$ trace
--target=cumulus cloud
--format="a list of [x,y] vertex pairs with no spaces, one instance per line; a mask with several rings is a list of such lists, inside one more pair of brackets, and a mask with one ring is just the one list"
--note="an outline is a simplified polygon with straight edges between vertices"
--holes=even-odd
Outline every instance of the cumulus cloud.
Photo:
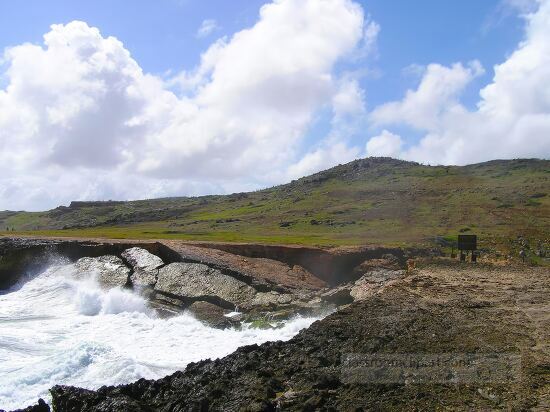
[[[183,193],[222,191],[226,188],[259,186],[272,183],[273,170],[284,170],[296,161],[298,144],[318,110],[332,104],[342,115],[360,107],[361,93],[353,82],[343,83],[335,71],[337,62],[352,55],[362,43],[365,33],[365,21],[362,8],[350,0],[277,0],[262,7],[256,25],[214,43],[203,53],[198,67],[181,73],[169,82],[144,72],[117,38],[102,36],[98,29],[77,21],[62,25],[53,25],[45,36],[43,45],[24,44],[7,49],[4,55],[7,85],[0,93],[0,207],[38,209],[81,198],[131,198]],[[181,86],[179,94],[173,91],[176,84]]]
[[297,162],[289,167],[285,174],[285,179],[296,179],[319,171],[331,166],[339,164],[346,163],[355,159],[360,155],[360,150],[354,147],[350,147],[342,142],[335,141],[325,145],[308,153]]
[[459,95],[467,84],[474,78],[482,74],[484,70],[478,61],[474,61],[466,67],[459,63],[446,67],[439,64],[429,64],[425,70],[420,84],[416,90],[408,90],[403,100],[384,104],[376,108],[371,114],[371,120],[375,124],[406,123],[418,128],[431,128],[436,127],[439,121],[449,113],[462,110],[459,100]]
[[340,81],[338,88],[332,97],[332,107],[335,118],[340,119],[346,116],[362,114],[365,112],[365,100],[364,91],[360,86],[357,79],[349,78],[344,76]]
[[482,69],[477,63],[466,67],[459,63],[452,66],[429,65],[417,89],[407,92],[403,100],[382,105],[371,113],[371,121],[378,125],[404,124],[427,132],[419,142],[401,153],[404,158],[426,162],[449,164],[463,164],[497,158],[538,157],[550,157],[550,94],[545,86],[550,80],[550,0],[541,0],[536,11],[525,16],[526,26],[524,38],[513,53],[502,63],[495,66],[492,82],[480,90],[480,99],[475,110],[469,110],[459,102],[459,97],[464,88]]
[[219,26],[216,20],[212,19],[206,19],[202,21],[202,22],[196,33],[196,37],[201,38],[207,37],[215,31],[219,29]]
[[403,143],[400,136],[390,132],[384,129],[381,134],[370,138],[366,145],[366,152],[368,156],[374,156],[391,157],[396,158],[400,157]]

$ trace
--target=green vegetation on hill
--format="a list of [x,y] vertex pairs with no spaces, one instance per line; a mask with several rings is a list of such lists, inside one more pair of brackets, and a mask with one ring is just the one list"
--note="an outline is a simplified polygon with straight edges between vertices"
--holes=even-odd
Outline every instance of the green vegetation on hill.
[[442,244],[453,240],[459,232],[478,234],[487,245],[504,245],[519,236],[536,241],[546,242],[550,228],[550,161],[532,159],[493,161],[461,167],[429,166],[386,158],[368,158],[354,161],[283,185],[255,192],[218,196],[186,197],[123,202],[73,202],[70,207],[61,207],[45,212],[0,212],[0,229],[10,228],[9,233],[62,236],[128,238],[167,238],[197,240],[258,242],[324,245],[383,244],[387,245]]

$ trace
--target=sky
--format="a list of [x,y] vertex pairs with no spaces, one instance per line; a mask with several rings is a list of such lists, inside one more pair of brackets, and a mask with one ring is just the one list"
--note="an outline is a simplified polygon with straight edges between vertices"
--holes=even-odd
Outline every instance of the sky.
[[493,159],[550,158],[550,62],[550,0],[464,0],[456,3],[437,0],[368,0],[231,0],[131,0],[80,2],[65,0],[0,0],[0,210],[45,210],[77,200],[124,200],[248,191],[272,186],[365,156],[387,156],[429,164],[469,164]]

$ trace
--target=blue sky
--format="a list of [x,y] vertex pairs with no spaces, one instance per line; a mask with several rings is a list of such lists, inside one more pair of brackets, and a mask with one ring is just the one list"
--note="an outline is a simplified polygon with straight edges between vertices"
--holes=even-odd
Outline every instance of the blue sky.
[[549,0],[388,1],[316,0],[245,0],[75,1],[0,0],[0,49],[4,50],[0,74],[0,159],[6,168],[0,181],[0,208],[41,210],[76,199],[132,199],[158,196],[232,192],[269,186],[363,156],[384,155],[433,164],[464,164],[496,158],[549,157],[550,103],[535,84],[548,78],[546,45],[540,39],[550,33]]
[[[267,2],[263,0],[212,0],[204,1],[182,0],[96,0],[92,2],[25,0],[0,0],[0,49],[26,42],[39,43],[51,24],[81,20],[100,29],[102,34],[118,37],[145,71],[158,74],[190,68],[198,64],[202,52],[217,37],[228,36],[256,23],[259,8]],[[458,61],[480,60],[483,65],[488,68],[502,61],[505,56],[513,51],[522,36],[523,24],[516,12],[504,13],[502,0],[471,0],[447,2],[435,0],[358,1],[375,22],[380,24],[382,29],[378,41],[378,58],[368,63],[370,68],[379,71],[377,78],[364,80],[369,87],[369,104],[374,105],[399,98],[405,89],[414,86],[417,80],[414,76],[403,75],[403,68],[413,64],[422,65],[437,62],[448,65]],[[215,19],[219,27],[209,35],[202,38],[195,36],[204,19]],[[474,83],[466,100],[471,104],[477,102],[479,86],[489,81],[492,74],[488,72]]]

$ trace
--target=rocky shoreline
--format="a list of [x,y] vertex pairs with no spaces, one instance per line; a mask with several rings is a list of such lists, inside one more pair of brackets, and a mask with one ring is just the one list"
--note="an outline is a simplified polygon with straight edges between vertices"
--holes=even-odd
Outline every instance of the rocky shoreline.
[[[442,259],[418,260],[415,268],[404,269],[398,256],[387,254],[361,261],[341,284],[313,284],[314,273],[302,267],[310,287],[295,287],[291,275],[286,283],[267,282],[265,275],[250,278],[251,272],[219,263],[246,259],[257,265],[255,259],[269,258],[218,255],[216,262],[206,251],[203,262],[189,260],[189,256],[167,263],[168,254],[152,256],[153,248],[125,244],[116,255],[79,258],[75,263],[84,269],[101,264],[140,287],[148,288],[151,300],[165,307],[194,309],[198,318],[203,305],[204,320],[213,325],[237,301],[249,316],[279,312],[291,313],[332,305],[338,310],[288,341],[242,347],[224,358],[189,364],[186,369],[159,380],[140,380],[131,384],[101,388],[96,391],[57,385],[51,389],[53,410],[62,411],[160,411],[217,410],[221,411],[336,410],[546,410],[550,407],[550,314],[548,303],[550,292],[550,270],[539,267],[460,264]],[[504,368],[518,368],[504,377],[490,363],[489,375],[467,380],[447,365],[436,366],[432,374],[446,378],[435,382],[423,381],[416,371],[385,383],[374,382],[371,375],[349,373],[365,371],[346,361],[351,354],[363,358],[376,355],[421,356],[462,356],[466,354],[493,359],[520,359],[519,364],[507,363]],[[46,411],[50,408],[43,403],[28,407],[26,411]]]
[[[76,272],[83,276],[94,275],[103,287],[109,288],[117,286],[132,289],[148,299],[152,307],[167,316],[188,309],[199,319],[215,327],[237,327],[244,321],[267,326],[266,320],[283,320],[299,314],[308,315],[323,313],[364,298],[388,282],[404,275],[404,253],[400,250],[377,250],[347,251],[349,263],[337,265],[353,267],[343,270],[329,259],[342,261],[346,254],[339,251],[333,255],[322,250],[281,247],[274,251],[264,245],[264,254],[271,258],[235,254],[240,250],[225,251],[211,246],[181,244],[177,245],[160,243],[94,242],[2,238],[0,242],[0,283],[5,288],[14,284],[25,274],[32,276],[37,270],[62,258],[72,261]],[[309,267],[316,252],[326,264],[313,273],[299,264],[300,258]],[[258,251],[246,244],[243,253],[259,255]],[[291,262],[272,259],[273,255]],[[360,260],[361,252],[367,255],[365,260]],[[369,255],[375,255],[379,259],[371,259]],[[341,272],[340,280],[334,279]],[[234,316],[226,316],[233,311]],[[327,270],[332,265],[332,272]]]

